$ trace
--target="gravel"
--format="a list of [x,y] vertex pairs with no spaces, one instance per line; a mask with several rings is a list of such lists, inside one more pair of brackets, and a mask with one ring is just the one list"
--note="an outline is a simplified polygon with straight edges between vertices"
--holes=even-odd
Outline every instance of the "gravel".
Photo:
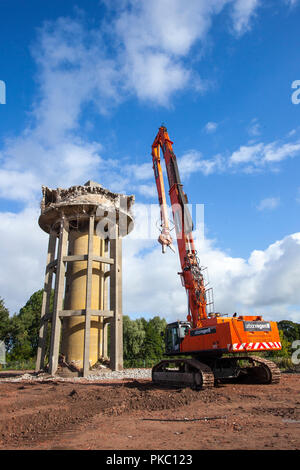
[[112,370],[107,371],[105,370],[98,373],[89,375],[87,378],[89,380],[94,380],[117,379],[122,379],[129,378],[136,379],[140,378],[145,379],[151,379],[151,370],[153,369],[145,369],[141,368],[143,369],[125,369],[122,371],[110,371]]
[[37,374],[33,373],[25,373],[16,377],[1,377],[0,382],[11,382],[34,381],[68,381],[66,382],[73,381],[79,382],[82,381],[100,381],[111,380],[134,379],[151,379],[151,369],[142,368],[140,369],[125,369],[121,371],[113,371],[109,369],[101,369],[96,371],[92,371],[88,377],[68,377],[52,376],[46,373],[41,373]]

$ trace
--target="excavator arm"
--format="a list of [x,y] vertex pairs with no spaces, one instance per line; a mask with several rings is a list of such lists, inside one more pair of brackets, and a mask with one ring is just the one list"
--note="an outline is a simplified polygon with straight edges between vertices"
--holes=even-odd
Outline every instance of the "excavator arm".
[[193,329],[201,325],[201,321],[207,318],[206,305],[207,305],[206,294],[203,277],[197,256],[192,233],[193,229],[192,219],[188,207],[188,199],[182,188],[176,156],[173,151],[172,145],[173,143],[170,139],[166,128],[162,125],[159,129],[152,146],[152,155],[154,175],[157,187],[161,218],[161,233],[158,239],[162,246],[163,253],[168,246],[173,250],[173,241],[170,232],[168,213],[161,161],[161,150],[164,158],[167,172],[169,187],[169,194],[171,202],[173,218],[176,232],[177,242],[182,272],[180,273],[183,284],[187,292],[189,309],[187,320],[192,323]]
[[157,189],[160,208],[161,224],[161,232],[158,238],[159,243],[162,245],[162,252],[165,253],[167,247],[169,247],[175,252],[173,245],[173,241],[170,232],[168,212],[168,208],[166,200],[165,189],[164,185],[163,174],[161,165],[160,150],[160,144],[155,142],[152,147],[152,152],[153,166]]

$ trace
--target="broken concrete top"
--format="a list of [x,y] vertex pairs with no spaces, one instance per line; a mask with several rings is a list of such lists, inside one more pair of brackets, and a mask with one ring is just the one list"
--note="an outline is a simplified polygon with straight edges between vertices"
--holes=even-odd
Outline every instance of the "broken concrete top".
[[84,185],[84,186],[97,187],[103,187],[102,185],[98,183],[91,180],[87,181]]
[[81,218],[82,219],[87,218],[93,213],[97,218],[98,214],[104,211],[117,213],[117,219],[120,213],[128,217],[128,224],[132,226],[133,216],[131,210],[135,199],[134,195],[127,195],[110,191],[98,183],[89,180],[83,185],[72,186],[66,189],[60,188],[52,189],[42,185],[43,197],[41,203],[41,214],[39,220],[39,224],[42,229],[49,233],[52,227],[59,222],[63,214],[69,220]]

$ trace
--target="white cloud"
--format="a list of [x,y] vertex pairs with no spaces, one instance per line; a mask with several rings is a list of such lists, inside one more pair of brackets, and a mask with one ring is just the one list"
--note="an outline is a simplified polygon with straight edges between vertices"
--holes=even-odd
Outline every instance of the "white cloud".
[[230,164],[248,163],[249,162],[254,163],[258,161],[262,153],[264,146],[262,143],[258,144],[249,146],[241,146],[238,151],[233,152],[229,160]]
[[214,172],[218,171],[222,171],[223,167],[223,160],[221,155],[217,155],[210,159],[203,159],[201,153],[195,150],[191,150],[178,159],[178,163],[180,174],[182,181],[190,176],[191,174],[199,172],[203,173],[204,175],[208,175]]
[[246,168],[251,169],[258,168],[280,162],[287,158],[291,158],[300,155],[300,141],[289,142],[283,143],[279,141],[275,141],[268,144],[260,143],[251,145],[241,146],[237,151],[233,152],[229,159],[229,166],[246,163],[250,165]]
[[[77,135],[83,105],[90,102],[101,112],[105,112],[119,102],[119,94],[117,88],[119,77],[115,63],[105,58],[101,37],[94,38],[95,32],[87,32],[79,21],[61,18],[54,22],[45,24],[39,33],[39,41],[32,50],[38,66],[39,97],[33,106],[31,114],[31,121],[20,135],[6,141],[0,151],[1,163],[0,181],[4,182],[0,195],[15,199],[35,200],[40,197],[40,184],[52,186],[82,184],[99,170],[100,163],[103,177],[114,168],[109,159],[104,160],[100,155],[103,150],[101,144],[88,141]],[[12,191],[4,181],[18,181],[20,182]]]
[[156,49],[179,56],[188,54],[195,41],[204,39],[211,25],[212,16],[220,13],[224,6],[231,0],[212,0],[209,2],[202,0],[191,0],[184,5],[181,0],[151,0],[145,1],[131,0],[127,2],[131,8],[123,11],[118,17],[116,23],[116,29],[123,41],[128,53],[133,53],[150,48]]
[[138,98],[145,100],[150,100],[162,105],[167,105],[172,94],[177,91],[182,89],[187,85],[190,78],[190,72],[165,54],[152,54],[148,53],[132,57],[130,63],[127,68],[128,81],[133,85]]
[[[201,265],[208,266],[210,280],[214,290],[215,306],[216,311],[230,314],[236,311],[242,314],[263,314],[265,318],[277,320],[288,319],[299,321],[300,315],[300,294],[298,286],[298,281],[300,273],[300,233],[296,233],[272,244],[264,250],[253,250],[248,258],[236,258],[219,249],[212,240],[204,240],[196,236],[196,245],[200,259]],[[159,234],[157,229],[156,234],[151,240],[124,238],[124,245],[124,313],[134,316],[148,316],[159,315],[165,317],[167,321],[182,320],[186,319],[186,295],[177,273],[180,269],[178,253],[174,254],[170,251],[163,255],[160,246],[153,239]],[[145,213],[141,210],[138,215],[140,227],[145,227]]]
[[300,154],[300,141],[292,143],[289,142],[282,145],[278,142],[274,142],[265,146],[264,151],[264,162],[278,162],[283,160],[289,157],[293,157]]
[[138,192],[142,195],[148,198],[157,198],[157,189],[155,185],[153,184],[146,184],[142,185],[138,185],[137,188]]
[[[139,2],[135,0],[129,2],[131,10],[126,9],[118,16],[112,28],[120,40],[120,53],[123,59],[123,71],[127,78],[128,88],[133,89],[140,99],[153,101],[163,105],[169,105],[169,100],[174,92],[184,88],[191,83],[193,77],[189,69],[181,60],[184,56],[188,55],[192,46],[198,39],[203,39],[210,26],[211,15],[217,10],[217,4],[224,4],[226,1],[213,1],[208,4],[207,2],[191,0],[185,5],[179,0],[150,0],[146,2]],[[168,13],[162,15],[163,11]]]
[[[298,284],[300,273],[300,232],[286,237],[272,244],[264,250],[253,250],[248,259],[232,257],[216,247],[214,242],[209,240],[196,242],[201,264],[208,267],[210,280],[214,290],[215,306],[216,311],[231,314],[236,311],[242,314],[263,314],[265,318],[277,320],[288,319],[299,321],[300,317],[300,294]],[[186,319],[186,296],[177,273],[180,269],[178,253],[174,254],[170,251],[162,255],[160,245],[140,240],[136,244],[133,240],[125,239],[124,244],[124,306],[125,313],[135,316],[150,315],[159,315],[165,317],[167,321],[182,320]]]
[[299,2],[299,0],[284,0],[285,4],[292,8],[296,6]]
[[[254,287],[253,291],[257,289],[254,299],[248,299],[248,303],[264,306],[280,305],[299,305],[300,301],[300,293],[297,286],[297,279],[299,275],[300,243],[300,232],[287,236],[283,239],[272,244],[264,251],[259,252],[262,262],[262,268],[257,271],[257,279],[252,281]],[[299,310],[298,318],[300,318],[300,308]]]
[[[37,82],[39,86],[39,93],[30,115],[30,121],[19,136],[6,141],[0,150],[1,166],[0,181],[4,182],[0,195],[13,199],[38,200],[40,192],[40,184],[53,186],[83,183],[92,174],[97,176],[101,166],[101,182],[121,191],[128,185],[129,177],[120,172],[121,163],[105,158],[105,150],[99,143],[88,141],[78,133],[85,129],[82,110],[86,104],[91,104],[94,111],[106,114],[133,92],[138,98],[169,107],[173,93],[191,85],[198,87],[203,81],[196,76],[188,62],[192,49],[197,43],[200,48],[211,27],[213,18],[224,10],[225,6],[230,3],[238,8],[238,1],[228,0],[192,0],[184,5],[181,0],[153,0],[145,1],[129,0],[116,3],[114,20],[103,32],[114,40],[109,53],[101,29],[86,29],[81,19],[60,18],[54,22],[46,22],[40,30],[37,42],[32,49],[38,68]],[[206,160],[193,157],[195,168],[207,175],[220,168],[220,156]],[[133,175],[139,180],[149,175],[149,164],[135,169]],[[11,191],[5,181],[21,181],[18,189]],[[190,173],[191,164],[183,158],[186,174]],[[275,158],[275,151],[270,147],[266,158]],[[213,131],[217,123],[208,123],[207,130]],[[89,115],[87,120],[90,125],[93,116]],[[168,11],[168,15],[162,15],[160,11]]]
[[[109,162],[102,159],[99,153],[102,148],[100,144],[94,142],[88,143],[77,137],[69,138],[65,135],[56,141],[47,141],[47,136],[39,137],[39,129],[35,129],[13,140],[8,142],[1,152],[3,163],[0,172],[0,182],[2,182],[0,196],[12,199],[19,199],[23,198],[28,201],[33,201],[40,197],[41,184],[52,186],[65,186],[77,184],[82,184],[94,174],[101,164],[104,175],[109,167]],[[16,183],[13,187],[9,182]]]
[[256,9],[260,6],[260,0],[236,0],[233,5],[232,15],[234,31],[239,35],[244,33],[250,29],[251,25],[251,21],[253,17],[254,17],[256,13]]
[[[177,158],[177,161],[182,182],[193,174],[200,172],[205,175],[209,175],[217,171],[223,171],[224,159],[219,153],[210,159],[203,159],[201,152],[195,150],[191,150],[186,152],[181,156]],[[144,180],[154,180],[154,175],[152,166],[152,162],[150,163],[144,163],[140,165],[135,164],[124,166],[124,172],[137,180],[137,183]],[[139,183],[137,187],[140,193],[148,196],[156,194],[155,184],[151,186]],[[162,160],[162,168],[165,178],[165,182],[167,185],[167,179],[164,160]]]
[[125,167],[125,171],[139,181],[142,180],[146,180],[150,178],[154,178],[154,175],[152,165],[153,167],[151,160],[148,164],[148,162],[139,164],[132,164],[128,165]]
[[20,200],[24,202],[30,201],[32,197],[32,193],[36,190],[40,183],[37,176],[28,171],[20,172],[12,170],[0,169],[0,197],[6,199],[11,199]]
[[[30,121],[19,136],[6,141],[0,150],[1,164],[0,181],[18,180],[22,183],[17,190],[11,191],[7,184],[3,185],[1,195],[14,199],[38,200],[40,192],[40,184],[53,186],[83,183],[92,174],[97,175],[101,165],[101,183],[113,181],[116,189],[121,191],[126,185],[127,175],[122,178],[118,166],[121,162],[113,162],[103,156],[105,149],[98,143],[86,141],[79,133],[84,127],[82,110],[85,104],[92,104],[94,110],[105,114],[134,92],[138,98],[147,100],[163,105],[169,105],[172,94],[187,87],[193,82],[202,83],[201,79],[194,74],[185,61],[197,41],[204,41],[214,16],[220,13],[229,0],[214,0],[210,2],[192,0],[185,5],[179,0],[152,0],[145,2],[133,1],[117,3],[115,19],[111,26],[106,28],[105,33],[115,39],[113,55],[108,53],[101,31],[96,29],[86,30],[83,21],[61,18],[54,22],[46,22],[40,30],[37,43],[32,49],[38,68],[37,82],[39,86],[39,93],[30,115]],[[217,165],[215,161],[202,161],[203,173],[209,174]],[[143,171],[148,172],[149,165],[133,171],[137,178],[142,178]],[[168,11],[168,15],[161,15],[161,10]],[[89,124],[92,118],[89,114]]]
[[28,207],[18,214],[7,212],[0,212],[0,240],[1,238],[0,251],[1,262],[0,269],[0,279],[1,291],[0,295],[4,300],[6,305],[9,309],[11,314],[18,311],[26,302],[33,292],[43,288],[47,249],[47,235],[43,233],[38,225],[39,209]]
[[213,133],[217,130],[218,124],[215,122],[208,122],[204,127],[204,131],[208,134]]
[[[178,164],[182,181],[188,178],[195,173],[200,173],[207,175],[218,172],[231,171],[237,171],[250,172],[261,170],[264,168],[269,168],[273,169],[275,165],[286,159],[300,155],[300,140],[285,142],[279,140],[269,143],[250,143],[240,146],[240,148],[232,153],[228,158],[221,154],[215,154],[212,158],[204,159],[202,155],[198,150],[192,149],[186,152],[181,156],[177,157]],[[145,163],[140,165],[127,165],[125,168],[126,172],[134,177],[137,181],[152,179],[153,175],[152,163]],[[287,137],[293,137],[296,132]],[[165,170],[163,163],[163,171]]]
[[[226,5],[232,7],[235,28],[241,31],[249,27],[249,21],[259,2],[246,0],[194,0],[184,3],[180,0],[151,0],[147,1],[130,0],[117,2],[110,8],[114,9],[113,21],[103,29],[86,29],[83,19],[60,18],[53,22],[47,22],[40,28],[37,42],[32,49],[38,68],[37,80],[39,92],[30,114],[31,119],[20,135],[5,142],[0,150],[1,170],[0,180],[22,180],[22,189],[12,192],[5,183],[2,192],[9,198],[37,199],[40,189],[38,181],[51,186],[81,183],[92,174],[97,175],[101,164],[101,182],[113,181],[116,188],[124,189],[127,176],[122,179],[118,168],[119,162],[114,162],[104,157],[105,149],[98,143],[88,141],[78,132],[85,128],[83,109],[89,103],[92,110],[106,114],[132,94],[143,100],[148,100],[155,104],[170,106],[172,95],[190,86],[203,88],[203,81],[194,73],[191,60],[193,47],[203,47],[216,15],[227,14]],[[300,143],[281,146],[276,142],[265,147],[265,161],[275,161],[298,152]],[[220,157],[194,162],[205,175],[220,168]],[[206,127],[207,132],[215,130],[217,123],[209,122]],[[137,176],[148,171],[147,167],[134,171]],[[110,51],[107,50],[107,34],[110,40]],[[88,124],[93,120],[92,111],[88,117]],[[237,155],[232,155],[231,163],[235,161]]]
[[[250,173],[265,168],[272,168],[277,164],[286,159],[300,155],[300,140],[292,142],[275,141],[267,144],[262,142],[243,145],[237,150],[232,153],[228,158],[221,154],[217,154],[208,159],[204,159],[202,155],[198,150],[192,149],[186,152],[181,156],[177,157],[178,164],[181,178],[183,182],[193,174],[200,172],[205,175],[209,175],[216,172],[233,171],[237,170]],[[125,166],[126,174],[133,176],[137,181],[153,179],[153,174],[152,163],[144,163],[140,165],[134,164]],[[165,170],[163,163],[163,171]]]
[[258,118],[253,118],[251,122],[247,130],[248,130],[248,132],[251,136],[256,137],[261,134],[261,127],[257,119]]
[[122,70],[127,78],[127,86],[136,93],[141,100],[150,100],[165,106],[170,106],[170,99],[174,93],[187,87],[192,87],[199,92],[206,88],[205,83],[188,64],[189,56],[193,47],[198,46],[198,52],[204,47],[207,35],[211,28],[214,17],[220,14],[228,4],[232,4],[232,18],[235,30],[239,35],[250,29],[250,21],[258,5],[258,0],[190,0],[184,3],[180,0],[149,0],[145,1],[129,0],[125,4],[128,8],[124,8],[124,2],[121,2],[121,7],[116,19],[109,28],[119,40],[120,55],[122,59]]
[[260,201],[260,202],[257,207],[258,210],[260,211],[269,210],[273,210],[279,206],[280,202],[280,198],[278,197],[269,197],[271,198],[266,198]]

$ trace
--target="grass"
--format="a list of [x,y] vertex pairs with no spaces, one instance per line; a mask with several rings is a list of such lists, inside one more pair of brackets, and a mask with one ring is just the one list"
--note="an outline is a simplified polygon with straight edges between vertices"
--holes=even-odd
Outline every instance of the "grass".
[[35,361],[34,359],[30,359],[30,360],[10,361],[9,361],[5,364],[1,364],[0,367],[1,370],[30,370],[35,369]]

